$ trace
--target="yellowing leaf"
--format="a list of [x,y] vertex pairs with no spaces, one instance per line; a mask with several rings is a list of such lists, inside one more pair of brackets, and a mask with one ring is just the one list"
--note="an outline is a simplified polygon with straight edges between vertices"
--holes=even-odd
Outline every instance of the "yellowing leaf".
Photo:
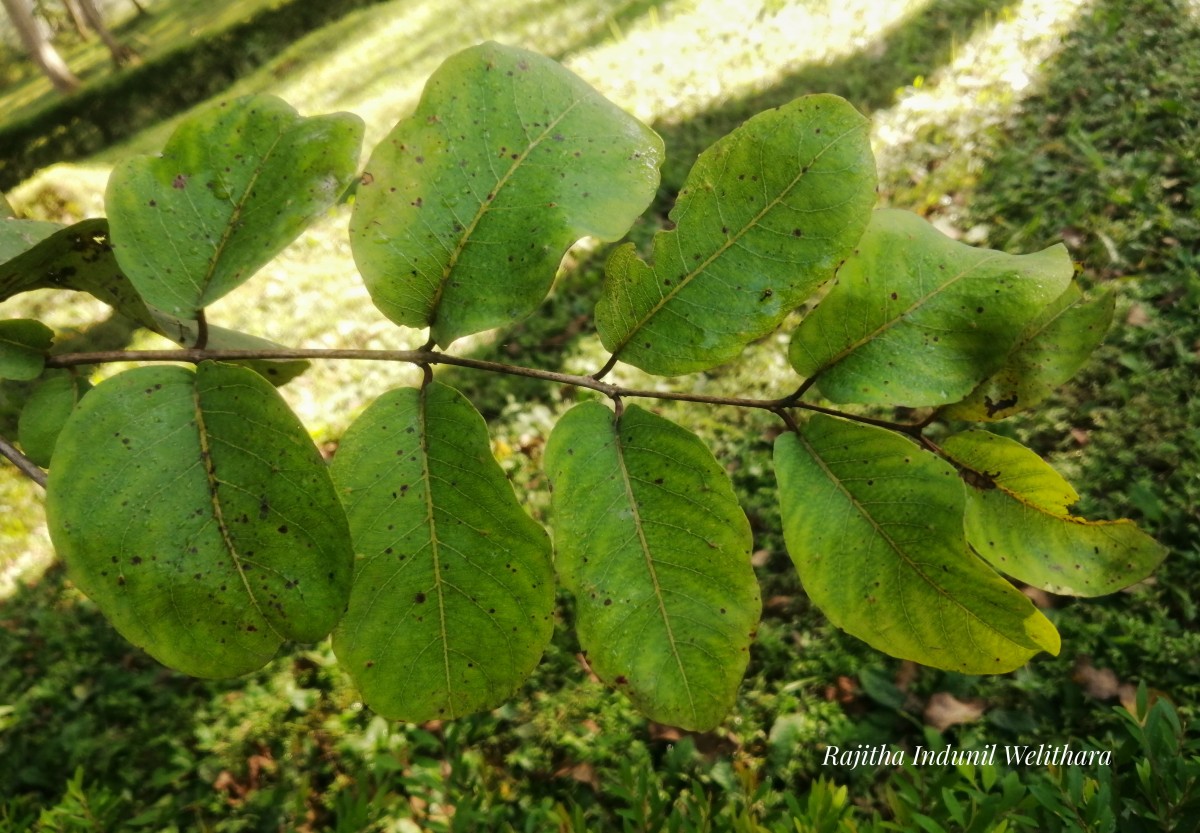
[[817,414],[797,433],[784,433],[776,440],[775,461],[786,543],[808,595],[835,625],[889,654],[936,667],[968,673],[1003,673],[1023,664],[1038,651],[1059,652],[1059,637],[1052,624],[1018,591],[970,552],[963,532],[964,492],[953,468],[900,435],[882,429]]
[[1019,580],[1049,592],[1079,596],[1097,596],[1113,592],[1147,577],[1165,557],[1165,549],[1128,520],[1092,522],[1068,515],[1067,508],[1077,499],[1072,489],[1045,461],[1016,441],[974,429],[947,437],[940,448],[960,467],[969,486],[965,519],[967,537],[973,549],[999,570]]

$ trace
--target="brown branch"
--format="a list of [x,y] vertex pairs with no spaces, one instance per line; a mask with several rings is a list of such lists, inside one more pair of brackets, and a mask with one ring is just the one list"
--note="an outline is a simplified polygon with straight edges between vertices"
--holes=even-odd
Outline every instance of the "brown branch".
[[795,401],[795,394],[779,399],[754,399],[629,388],[604,382],[594,376],[583,376],[452,355],[424,348],[416,350],[308,349],[279,348],[267,349],[235,349],[217,350],[185,348],[174,350],[111,351],[60,354],[49,356],[46,361],[47,368],[129,361],[197,363],[208,360],[240,361],[251,360],[339,359],[399,362],[425,366],[440,364],[534,379],[593,390],[611,398],[643,398],[765,410],[778,414],[789,407],[821,413],[919,437],[921,426],[888,421]]
[[13,446],[6,438],[0,436],[0,455],[8,459],[16,468],[43,488],[46,489],[47,477],[46,472],[34,463],[20,451]]

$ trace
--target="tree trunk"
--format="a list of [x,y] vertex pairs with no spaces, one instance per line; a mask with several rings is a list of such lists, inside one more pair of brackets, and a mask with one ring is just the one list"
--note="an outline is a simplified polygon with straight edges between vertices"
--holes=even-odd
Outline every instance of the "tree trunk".
[[81,40],[87,41],[90,37],[90,32],[87,25],[80,8],[76,0],[62,0],[62,3],[67,12],[70,19]]
[[135,50],[121,43],[114,37],[105,24],[102,16],[93,0],[75,0],[79,5],[87,22],[98,34],[109,50],[114,64],[119,67],[139,60],[139,55]]
[[8,14],[30,56],[57,89],[65,93],[72,92],[80,86],[80,81],[71,71],[38,25],[32,14],[27,0],[0,0]]

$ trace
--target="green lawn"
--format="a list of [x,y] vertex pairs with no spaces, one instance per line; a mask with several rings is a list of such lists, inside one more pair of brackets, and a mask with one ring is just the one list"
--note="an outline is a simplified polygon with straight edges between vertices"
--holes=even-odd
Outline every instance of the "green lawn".
[[[37,488],[0,467],[0,761],[13,762],[13,776],[0,779],[0,829],[59,830],[861,830],[921,808],[947,830],[959,830],[947,793],[971,814],[1012,792],[1008,830],[1170,830],[1146,819],[1148,805],[1132,766],[1146,751],[1129,738],[1116,705],[1141,682],[1193,717],[1200,690],[1200,642],[1194,567],[1200,566],[1200,321],[1200,10],[1185,0],[909,0],[885,4],[867,0],[541,0],[397,0],[359,8],[266,59],[226,93],[273,92],[308,114],[348,109],[366,119],[368,149],[413,106],[426,76],[451,52],[488,38],[550,54],[661,133],[669,153],[659,197],[630,237],[643,247],[664,221],[696,153],[754,113],[812,91],[838,92],[872,118],[883,203],[915,209],[972,243],[1022,252],[1066,241],[1087,285],[1117,292],[1119,320],[1091,364],[1039,412],[1006,421],[1001,429],[1031,444],[1074,482],[1088,518],[1134,517],[1172,551],[1156,580],[1100,600],[1050,599],[1047,613],[1063,634],[1063,653],[1001,678],[971,678],[891,661],[836,630],[807,602],[782,545],[770,458],[773,423],[760,414],[665,405],[661,412],[699,431],[731,473],[751,523],[766,610],[738,707],[718,732],[689,736],[649,723],[577,661],[570,600],[563,597],[554,644],[519,697],[491,714],[420,727],[389,724],[362,708],[325,644],[292,651],[248,678],[211,684],[166,671],[122,641],[52,563]],[[424,334],[399,330],[372,308],[349,256],[344,206],[320,222],[252,281],[210,309],[210,321],[297,346],[393,348],[419,346]],[[1088,742],[1129,749],[1111,773],[1014,769],[1009,788],[984,773],[843,771],[821,766],[822,744]],[[605,356],[588,323],[598,290],[604,253],[583,245],[569,256],[554,293],[537,314],[507,330],[455,344],[455,352],[574,372],[594,371]],[[545,436],[574,394],[531,381],[445,372],[488,418],[495,453],[540,519],[548,503],[540,467]],[[9,201],[32,216],[66,222],[103,213],[103,185],[115,160],[160,148],[179,116],[164,119],[89,158],[50,168],[10,191]],[[418,378],[411,368],[326,361],[282,390],[319,442],[333,441],[374,395]],[[181,48],[268,4],[171,2],[121,31],[160,49]],[[771,397],[795,388],[782,336],[754,345],[740,364],[706,373],[700,383],[711,393]],[[88,331],[105,309],[39,291],[6,303],[5,316],[35,315],[97,344],[161,346],[158,337],[117,327]],[[47,105],[48,87],[33,78],[5,88],[0,107],[7,122]],[[941,734],[926,724],[948,695],[980,715]],[[93,46],[67,57],[94,84],[108,59]],[[8,435],[23,388],[0,385],[0,434]],[[820,815],[812,802],[839,800],[821,777],[850,785],[849,804]],[[1107,829],[1098,806],[1112,797],[1136,816]],[[1164,734],[1154,745],[1159,776],[1182,761]],[[629,368],[617,368],[616,382],[659,384]],[[1089,798],[1070,779],[1096,779],[1100,798]],[[816,819],[856,817],[858,828]],[[1092,826],[1060,818],[1100,816]]]

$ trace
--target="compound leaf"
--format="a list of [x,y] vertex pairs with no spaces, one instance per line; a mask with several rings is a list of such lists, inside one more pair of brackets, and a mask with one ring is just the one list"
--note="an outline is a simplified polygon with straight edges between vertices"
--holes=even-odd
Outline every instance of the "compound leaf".
[[350,586],[352,554],[346,521],[322,458],[301,424],[266,380],[242,367],[206,362],[193,370],[169,366],[133,369],[103,382],[84,397],[58,437],[48,483],[46,508],[51,537],[73,580],[126,638],[172,668],[200,677],[227,677],[247,673],[267,663],[286,640],[317,641],[331,630],[344,609]]
[[1039,404],[1056,388],[1074,375],[1101,342],[1111,323],[1115,305],[1113,293],[1107,292],[1088,300],[1076,283],[1072,283],[1064,293],[1027,326],[1005,357],[999,369],[982,382],[963,401],[942,407],[940,415],[946,418],[976,421],[996,421]]
[[414,115],[401,121],[373,152],[359,188],[351,223],[352,252],[376,306],[396,324],[429,328],[436,343],[446,345],[460,337],[509,322],[532,311],[548,292],[566,248],[587,234],[603,240],[619,239],[648,205],[657,188],[663,147],[659,137],[555,61],[517,48],[486,43],[451,56],[430,78]]
[[971,247],[946,237],[919,216],[902,210],[877,210],[854,253],[838,271],[838,280],[826,298],[802,321],[793,336],[788,356],[794,368],[806,378],[816,377],[822,394],[832,401],[915,406],[940,405],[960,399],[1002,365],[1007,351],[1030,321],[1067,289],[1074,267],[1062,244],[1034,254],[1016,255]]
[[345,504],[358,561],[349,606],[334,636],[334,651],[361,691],[365,702],[385,717],[416,722],[458,716],[498,706],[514,692],[534,668],[549,641],[553,629],[554,584],[548,536],[521,508],[504,473],[492,456],[485,421],[457,390],[432,382],[420,389],[395,389],[376,400],[347,431],[334,458],[332,474]]
[[750,560],[751,532],[725,472],[695,434],[633,405],[617,417],[599,402],[577,405],[559,420],[547,444],[545,461],[553,487],[555,565],[564,586],[575,595],[578,635],[591,667],[601,679],[627,693],[640,710],[654,720],[694,730],[708,730],[718,725],[734,702],[762,608]]
[[1068,507],[1077,499],[1073,489],[1042,459],[1018,442],[983,431],[973,430],[949,436],[940,444],[943,451],[961,470],[968,485],[965,525],[967,538],[974,550],[999,570],[1023,582],[1054,593],[1090,597],[1113,592],[1147,577],[1165,557],[1165,549],[1128,520],[1092,522],[1068,515]]
[[18,438],[25,454],[36,464],[43,467],[49,467],[58,435],[83,395],[92,387],[88,381],[73,373],[62,371],[42,379],[33,390],[21,411],[18,423]]
[[1023,595],[970,552],[963,531],[964,489],[953,468],[895,432],[816,414],[799,433],[783,433],[776,442],[775,457],[785,541],[809,596],[834,624],[888,654],[940,668],[967,673],[1003,673],[1021,665],[1039,651],[1059,652],[1059,636],[1051,623]]
[[608,262],[603,294],[596,308],[596,326],[605,347],[620,359],[655,374],[674,375],[706,369],[735,358],[748,343],[774,330],[787,314],[830,278],[862,234],[875,201],[876,170],[870,146],[868,121],[844,100],[832,95],[812,95],[755,116],[700,155],[670,216],[677,227],[655,236],[653,266],[643,263],[630,243],[617,249]]
[[116,259],[146,302],[176,316],[193,320],[199,310],[234,289],[275,256],[345,192],[357,169],[364,125],[357,116],[341,113],[302,119],[286,102],[272,96],[256,95],[221,104],[181,123],[159,155],[131,158],[113,169],[105,194]]
[[0,379],[25,381],[37,378],[44,369],[46,355],[54,341],[54,333],[50,328],[38,321],[30,319],[9,319],[0,321]]

